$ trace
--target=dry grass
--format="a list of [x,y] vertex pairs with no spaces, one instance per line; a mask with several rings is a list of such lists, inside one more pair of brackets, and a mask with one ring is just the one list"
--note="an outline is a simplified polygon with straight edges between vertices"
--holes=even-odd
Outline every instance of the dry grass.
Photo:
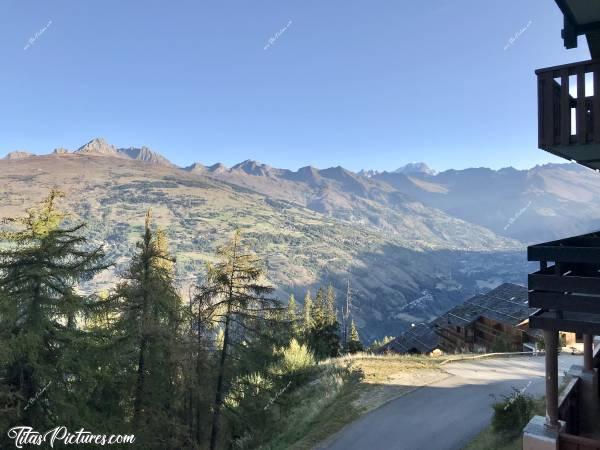
[[408,393],[417,388],[445,378],[447,374],[440,368],[441,359],[424,356],[406,356],[394,355],[384,356],[364,354],[359,354],[347,359],[351,368],[361,374],[362,379],[357,388],[358,396],[353,404],[362,414],[377,408],[390,401]]
[[499,436],[493,432],[492,428],[488,427],[473,440],[464,450],[522,450],[522,435],[514,438],[506,438]]
[[309,449],[326,439],[360,416],[423,385],[439,380],[448,375],[440,368],[441,358],[433,358],[425,356],[411,356],[359,354],[326,360],[318,364],[319,376],[316,380],[299,390],[297,406],[289,412],[290,418],[287,422],[291,428],[282,431],[266,448],[273,449]]

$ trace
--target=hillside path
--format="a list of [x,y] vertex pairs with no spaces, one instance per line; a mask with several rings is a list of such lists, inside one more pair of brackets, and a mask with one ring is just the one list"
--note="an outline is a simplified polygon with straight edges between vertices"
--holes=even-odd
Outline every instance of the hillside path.
[[[509,395],[514,387],[536,396],[544,394],[544,356],[509,358],[485,359],[451,363],[443,367],[451,376],[392,401],[373,411],[347,426],[327,441],[316,447],[317,449],[342,450],[460,450],[489,424],[492,414],[491,404],[502,395]],[[560,376],[574,364],[582,364],[582,356],[561,355],[559,359]]]

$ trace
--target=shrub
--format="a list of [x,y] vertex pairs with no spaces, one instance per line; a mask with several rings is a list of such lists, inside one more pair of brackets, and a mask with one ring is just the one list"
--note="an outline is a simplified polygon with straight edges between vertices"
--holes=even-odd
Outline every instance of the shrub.
[[296,339],[292,339],[288,347],[279,348],[276,352],[281,358],[277,368],[282,374],[292,374],[304,371],[315,365],[315,359],[313,355],[305,344],[300,344]]
[[521,433],[525,426],[534,415],[535,407],[535,402],[532,397],[513,387],[514,393],[510,396],[504,396],[502,401],[497,402],[493,404],[494,414],[492,420],[492,426],[495,432],[510,436],[515,436]]

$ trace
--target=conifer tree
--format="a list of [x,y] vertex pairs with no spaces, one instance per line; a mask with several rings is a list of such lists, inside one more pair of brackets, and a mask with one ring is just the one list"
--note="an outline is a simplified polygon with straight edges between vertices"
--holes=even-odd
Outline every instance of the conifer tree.
[[302,315],[302,330],[304,337],[305,341],[309,342],[308,341],[310,333],[313,327],[313,301],[309,290],[305,295],[303,306]]
[[58,209],[57,203],[64,194],[54,189],[37,208],[30,208],[24,217],[5,220],[6,229],[0,233],[0,239],[6,243],[0,254],[0,377],[3,383],[0,393],[15,412],[12,419],[0,424],[3,429],[12,424],[27,425],[43,430],[55,424],[70,425],[83,413],[84,403],[74,394],[81,377],[81,365],[85,362],[77,351],[85,340],[85,333],[77,327],[78,321],[93,308],[93,300],[77,291],[78,284],[89,279],[107,267],[101,247],[93,248],[82,234],[85,224],[65,225],[65,214]]
[[300,326],[297,309],[297,305],[293,294],[291,294],[289,298],[287,309],[287,320],[290,324],[291,338],[298,338],[300,335]]
[[238,229],[229,243],[218,250],[219,263],[208,266],[206,283],[199,290],[199,295],[213,299],[213,306],[215,313],[215,320],[219,321],[223,330],[223,345],[219,352],[217,367],[217,376],[210,442],[210,450],[216,449],[221,432],[222,412],[224,401],[229,389],[233,375],[230,366],[231,360],[243,359],[238,357],[248,346],[248,341],[264,333],[264,324],[270,311],[281,308],[277,301],[267,297],[274,289],[264,280],[264,272],[257,257],[250,253],[241,242],[241,234]]
[[169,253],[165,232],[161,230],[154,230],[151,225],[151,212],[147,211],[143,236],[137,244],[137,250],[123,279],[117,286],[111,303],[118,316],[113,326],[116,338],[114,343],[123,349],[124,364],[129,370],[129,383],[132,399],[132,421],[137,433],[149,431],[162,439],[173,438],[173,423],[175,390],[176,365],[175,358],[179,326],[181,319],[181,300],[174,284],[174,259]]
[[337,321],[337,317],[336,300],[335,291],[332,285],[330,284],[327,289],[326,293],[325,304],[326,309],[325,310],[326,322],[329,324],[335,324]]
[[354,320],[351,321],[351,326],[349,340],[347,347],[347,351],[350,353],[355,353],[363,351],[364,349],[362,342],[361,342],[357,328],[356,328]]
[[308,336],[308,343],[312,350],[319,359],[338,356],[340,349],[340,329],[335,307],[335,292],[332,286],[329,286],[327,290],[320,288],[317,291],[316,299],[313,307],[312,322],[312,327]]

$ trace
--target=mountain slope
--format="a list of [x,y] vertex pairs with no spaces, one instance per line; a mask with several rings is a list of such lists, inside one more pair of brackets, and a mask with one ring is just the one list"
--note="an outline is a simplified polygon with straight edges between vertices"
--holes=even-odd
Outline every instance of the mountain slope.
[[574,164],[549,164],[526,170],[507,168],[496,171],[484,168],[446,171],[433,176],[421,173],[408,174],[384,172],[375,175],[371,178],[388,184],[398,191],[432,207],[442,210],[448,214],[485,227],[499,234],[528,243],[554,239],[594,231],[600,228],[600,176],[593,171]]
[[[341,303],[348,278],[352,284],[356,321],[366,340],[394,333],[411,322],[428,320],[481,289],[504,281],[523,282],[526,271],[522,252],[515,252],[515,244],[488,231],[479,233],[479,228],[411,203],[384,184],[364,183],[360,177],[337,168],[327,171],[306,170],[295,172],[264,169],[271,175],[252,176],[245,172],[256,167],[242,167],[232,170],[223,167],[183,169],[161,164],[149,164],[115,153],[110,145],[96,142],[83,151],[0,161],[0,190],[4,193],[0,208],[0,217],[14,216],[41,199],[53,187],[57,186],[66,192],[73,221],[82,219],[88,222],[88,231],[95,242],[106,242],[110,256],[116,263],[115,269],[94,280],[95,289],[109,287],[131,254],[142,227],[145,209],[151,206],[159,224],[166,227],[177,258],[177,270],[184,293],[194,274],[203,273],[204,262],[212,260],[216,248],[239,225],[265,263],[282,299],[293,291],[301,299],[307,290],[330,282],[337,288]],[[368,220],[352,220],[351,214],[378,215],[383,211],[395,220],[403,217],[404,224],[391,224],[397,229],[408,230],[412,222],[435,240],[433,244],[418,236],[386,231]],[[471,239],[480,251],[468,251],[469,236],[456,238],[449,233],[436,236],[436,227],[444,228],[446,223],[456,223],[461,232],[472,234]],[[262,190],[281,187],[282,192],[266,195],[251,187],[247,180],[263,180],[271,177]],[[324,213],[307,207],[318,199],[340,213]],[[490,248],[503,249],[493,254],[483,251]],[[221,172],[227,173],[222,181],[214,176]],[[353,203],[363,205],[368,212],[362,212]],[[396,206],[382,209],[382,201]],[[410,218],[413,213],[420,214],[418,219]]]
[[209,168],[196,164],[187,169],[194,173],[200,173],[212,178],[259,192],[271,198],[291,202],[322,214],[354,224],[370,227],[378,231],[391,234],[410,248],[435,249],[497,250],[520,248],[518,244],[508,239],[500,238],[484,228],[450,216],[438,209],[426,206],[386,183],[370,178],[366,178],[340,167],[319,170],[313,167],[304,167],[295,172],[283,169],[277,169],[252,161],[246,161],[228,169],[221,166]]

